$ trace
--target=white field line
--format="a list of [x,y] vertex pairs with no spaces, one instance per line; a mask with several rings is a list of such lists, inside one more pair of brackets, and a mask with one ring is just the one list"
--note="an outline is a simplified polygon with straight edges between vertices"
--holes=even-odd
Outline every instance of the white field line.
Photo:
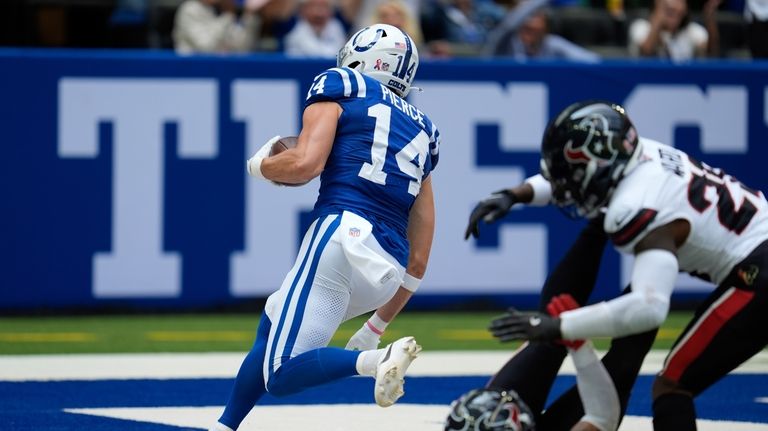
[[[94,380],[115,379],[221,378],[234,378],[246,352],[232,353],[103,354],[21,355],[0,356],[0,381]],[[484,351],[441,351],[437,352],[422,352],[408,371],[409,376],[467,376],[474,375],[487,376],[496,372],[511,356],[512,352]],[[738,368],[735,373],[768,373],[768,352],[763,351]],[[642,368],[641,374],[654,374],[661,369],[665,353],[653,351],[647,356]],[[575,374],[570,360],[566,359],[561,370],[562,374]]]
[[[380,431],[403,430],[416,431],[439,430],[448,412],[448,405],[420,405],[400,404],[384,409],[374,405],[356,404],[349,405],[339,404],[335,405],[312,405],[256,406],[246,418],[238,430],[243,431],[260,431],[273,430],[294,431],[312,429],[318,429],[317,425],[322,424],[322,431]],[[218,406],[205,407],[122,408],[65,409],[66,412],[169,425],[187,428],[206,429],[213,425],[224,407]],[[768,424],[725,421],[697,420],[697,426],[699,431],[768,431]],[[627,416],[618,431],[652,431],[651,417]]]

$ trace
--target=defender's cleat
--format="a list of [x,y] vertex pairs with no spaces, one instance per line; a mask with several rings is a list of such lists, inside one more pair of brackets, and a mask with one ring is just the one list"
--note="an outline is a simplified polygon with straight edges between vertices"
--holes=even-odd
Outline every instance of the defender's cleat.
[[403,384],[404,386],[404,376],[408,367],[422,349],[416,342],[414,337],[404,337],[388,345],[385,353],[377,367],[374,394],[376,402],[380,407],[387,407],[393,405],[398,399],[404,395]]

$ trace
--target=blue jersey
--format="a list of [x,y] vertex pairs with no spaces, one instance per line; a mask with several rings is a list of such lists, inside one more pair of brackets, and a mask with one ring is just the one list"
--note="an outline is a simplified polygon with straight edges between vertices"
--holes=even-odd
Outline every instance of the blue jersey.
[[321,176],[321,186],[315,208],[316,216],[347,210],[361,215],[373,224],[373,232],[382,247],[406,267],[408,257],[407,226],[410,209],[420,190],[422,182],[436,166],[438,159],[439,133],[428,117],[376,80],[349,68],[332,68],[317,76],[307,95],[305,107],[315,102],[334,101],[344,109],[338,121],[334,144]]

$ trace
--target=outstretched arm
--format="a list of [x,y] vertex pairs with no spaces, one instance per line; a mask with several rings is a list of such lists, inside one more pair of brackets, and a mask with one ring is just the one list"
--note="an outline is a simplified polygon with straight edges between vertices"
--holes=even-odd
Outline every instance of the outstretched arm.
[[[619,403],[619,424],[626,410],[632,389],[639,373],[644,358],[652,346],[657,331],[656,329],[642,333],[620,338],[614,338],[607,353],[601,359],[602,365],[608,374],[612,385],[611,390],[617,392]],[[567,429],[577,424],[571,431],[596,430],[595,426],[584,419],[586,405],[593,401],[582,401],[582,396],[588,396],[580,393],[583,389],[578,386],[585,386],[580,382],[562,394],[548,406],[545,412],[537,423],[543,429]],[[530,345],[547,345],[547,343],[530,343]],[[609,388],[603,379],[602,387]],[[631,290],[627,287],[624,294]],[[587,409],[588,415],[591,410]]]
[[563,337],[569,339],[602,336],[614,337],[635,334],[650,330],[661,325],[667,316],[671,296],[679,269],[676,253],[687,237],[690,230],[690,224],[684,220],[676,220],[653,230],[636,245],[634,251],[635,259],[631,276],[632,291],[615,299],[599,303],[563,314],[561,329]]
[[470,215],[469,221],[465,233],[465,240],[472,236],[479,238],[479,224],[481,220],[487,223],[493,223],[506,215],[514,204],[519,203],[528,204],[534,206],[542,206],[546,205],[550,202],[552,193],[550,183],[539,174],[528,178],[521,184],[515,187],[497,191],[479,202],[475,207]]
[[577,385],[584,409],[584,415],[578,423],[573,427],[573,431],[591,430],[608,431],[615,431],[618,427],[620,415],[620,403],[616,388],[610,376],[597,355],[591,343],[587,341],[584,345],[576,349],[569,349],[571,358],[577,371]]
[[653,230],[637,244],[634,250],[635,260],[631,278],[632,292],[609,301],[602,302],[564,313],[558,319],[539,313],[525,313],[512,309],[505,315],[493,321],[491,328],[494,335],[503,341],[520,340],[547,341],[561,339],[571,340],[598,337],[615,337],[640,333],[656,328],[664,321],[668,312],[670,299],[678,273],[678,263],[675,253],[685,240],[690,230],[690,224],[685,220],[679,219]]
[[[577,340],[575,341],[561,341],[567,348],[577,372],[577,388],[583,408],[584,414],[572,428],[572,431],[616,431],[621,415],[621,406],[617,390],[610,375],[598,357],[591,342],[587,340]],[[563,312],[578,309],[579,305],[573,297],[567,294],[562,294],[552,298],[546,308],[549,315],[556,317],[560,316]]]

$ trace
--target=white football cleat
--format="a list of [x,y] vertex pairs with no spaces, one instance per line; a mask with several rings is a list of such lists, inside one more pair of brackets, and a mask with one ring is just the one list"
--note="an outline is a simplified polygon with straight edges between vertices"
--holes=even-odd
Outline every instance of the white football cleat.
[[408,367],[422,349],[416,342],[413,336],[402,338],[388,345],[384,355],[377,366],[374,393],[376,403],[382,407],[388,407],[394,404],[398,399],[404,395],[403,384],[404,386],[404,376]]

